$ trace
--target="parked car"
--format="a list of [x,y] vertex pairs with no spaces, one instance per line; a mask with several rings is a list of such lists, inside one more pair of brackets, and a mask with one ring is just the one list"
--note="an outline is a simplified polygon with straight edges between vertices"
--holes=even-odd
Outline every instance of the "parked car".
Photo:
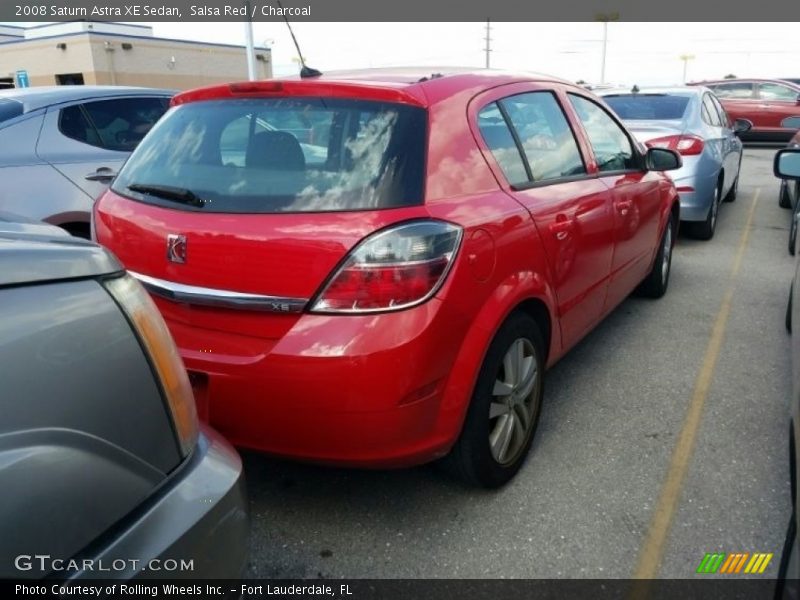
[[747,119],[753,123],[752,129],[743,136],[743,140],[776,141],[785,142],[794,135],[795,130],[782,127],[781,122],[788,117],[800,115],[800,85],[783,80],[745,79],[729,79],[731,80],[709,81],[695,83],[689,85],[703,85],[711,89],[721,102],[728,114],[734,119]]
[[733,122],[719,102],[706,87],[678,87],[636,89],[630,92],[610,91],[600,94],[640,142],[648,146],[669,148],[680,153],[683,160],[683,167],[671,174],[679,193],[681,205],[680,215],[690,234],[706,241],[714,236],[719,206],[722,200],[733,201],[737,196],[743,145],[738,136],[749,130],[753,123],[743,119]]
[[[783,208],[791,208],[792,210],[788,248],[791,255],[795,255],[795,244],[800,216],[800,182],[793,180],[782,179],[780,184],[779,195],[779,206]],[[800,127],[800,117],[791,117],[783,122],[784,126],[789,127]],[[800,129],[790,141],[787,146],[789,148],[800,148]]]
[[3,534],[0,538],[0,575],[4,580],[39,579],[165,577],[176,578],[238,578],[245,564],[248,526],[241,462],[235,450],[215,432],[198,422],[188,378],[167,328],[148,295],[108,252],[49,224],[22,221],[0,213],[0,414],[0,512],[3,516]]
[[[800,465],[797,448],[797,440],[800,435],[800,336],[793,334],[791,338],[792,374],[793,378],[792,395],[790,402],[791,420],[789,435],[791,496],[792,504],[792,515],[788,528],[780,566],[779,579],[780,583],[775,598],[798,598],[798,580],[800,580],[800,549],[797,526],[798,506],[797,484]],[[789,148],[778,151],[774,161],[774,174],[784,180],[800,181],[800,148]],[[791,330],[793,322],[800,322],[800,303],[793,305],[794,290],[800,296],[800,262],[796,261],[796,268],[792,284],[787,315],[787,329]]]
[[167,109],[173,91],[119,86],[55,86],[0,90],[0,176],[4,184],[0,187],[0,210],[21,215],[60,226],[75,235],[88,238],[91,208],[94,200],[104,191],[132,150]]
[[[659,147],[643,152],[617,118],[593,94],[568,82],[525,74],[377,70],[306,78],[221,85],[178,94],[163,121],[145,138],[95,207],[96,234],[152,292],[174,335],[195,384],[201,414],[238,446],[318,462],[377,467],[413,465],[448,456],[447,464],[471,484],[501,486],[517,472],[529,450],[541,406],[544,372],[636,288],[656,298],[666,291],[679,212],[677,192],[664,170],[680,167],[680,155]],[[328,125],[313,136],[319,158],[309,161],[298,139],[278,126],[287,113],[301,113]]]

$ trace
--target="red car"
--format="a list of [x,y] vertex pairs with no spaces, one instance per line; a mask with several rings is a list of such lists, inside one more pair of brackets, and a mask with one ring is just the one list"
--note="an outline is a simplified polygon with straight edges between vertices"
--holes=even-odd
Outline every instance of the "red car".
[[541,406],[544,372],[635,289],[656,298],[666,291],[679,213],[678,194],[664,170],[678,168],[681,157],[666,148],[643,151],[602,101],[578,86],[541,76],[476,72],[368,71],[305,79],[232,83],[177,94],[172,108],[140,145],[94,210],[95,233],[150,290],[170,327],[194,384],[199,413],[241,447],[317,462],[370,467],[406,466],[441,458],[469,482],[489,487],[502,485],[517,472],[530,447]]
[[753,127],[741,136],[743,140],[784,141],[791,139],[796,130],[782,127],[781,122],[788,117],[800,116],[800,85],[786,80],[740,79],[697,82],[689,85],[703,85],[710,88],[718,98],[732,119],[747,119],[753,123]]

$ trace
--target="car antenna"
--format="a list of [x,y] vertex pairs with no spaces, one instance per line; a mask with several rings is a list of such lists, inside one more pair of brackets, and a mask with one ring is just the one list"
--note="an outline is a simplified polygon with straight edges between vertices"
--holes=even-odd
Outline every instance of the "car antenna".
[[291,37],[296,48],[301,65],[300,78],[306,78],[318,77],[323,74],[318,70],[307,66],[303,57],[301,50],[282,5],[281,1],[277,0],[277,3],[280,8],[285,22],[289,30]]
[[639,89],[638,85],[634,84],[631,90],[632,95],[633,94],[636,94],[640,92],[640,87]]

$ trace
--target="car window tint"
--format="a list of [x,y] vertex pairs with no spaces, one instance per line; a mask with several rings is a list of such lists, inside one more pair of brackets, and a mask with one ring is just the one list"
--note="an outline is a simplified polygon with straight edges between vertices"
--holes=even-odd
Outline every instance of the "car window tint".
[[749,99],[754,97],[754,91],[752,83],[738,82],[735,83],[725,83],[716,85],[712,88],[717,96],[718,98],[737,99]]
[[0,99],[0,123],[19,116],[23,114],[23,105],[19,102],[6,99]]
[[478,116],[478,124],[482,137],[496,159],[509,183],[512,185],[530,182],[521,155],[510,130],[497,104],[492,102],[481,110]]
[[581,96],[569,94],[569,98],[585,129],[592,147],[599,171],[616,171],[634,169],[638,168],[638,158],[634,151],[630,140],[624,131],[605,110],[595,103]]
[[659,94],[651,94],[634,93],[630,94],[615,94],[603,96],[604,100],[622,120],[679,120],[683,118],[689,103],[690,96]]
[[761,99],[766,100],[784,101],[791,102],[796,102],[798,97],[798,92],[793,89],[783,85],[771,83],[761,83],[759,86],[759,95]]
[[59,116],[59,129],[63,135],[80,142],[110,150],[127,152],[132,151],[150,129],[168,108],[168,98],[145,97],[143,98],[124,98],[95,101],[72,106],[62,109]]
[[712,102],[709,94],[704,94],[702,101],[702,108],[701,112],[703,121],[710,125],[718,127],[722,127],[722,122],[716,108]]
[[732,128],[732,124],[731,120],[729,116],[722,105],[716,97],[712,94],[710,97],[711,101],[716,108],[719,115],[723,127]]
[[574,135],[560,106],[551,92],[535,92],[508,97],[500,101],[520,141],[534,181],[540,181],[572,176],[587,173]]
[[[113,183],[113,189],[138,201],[207,212],[240,213],[318,212],[336,210],[367,210],[417,205],[423,202],[427,125],[427,112],[423,108],[397,103],[341,98],[295,97],[221,99],[187,103],[173,108],[135,150]],[[182,205],[134,188],[141,186],[165,186],[189,190],[204,201],[201,206]]]

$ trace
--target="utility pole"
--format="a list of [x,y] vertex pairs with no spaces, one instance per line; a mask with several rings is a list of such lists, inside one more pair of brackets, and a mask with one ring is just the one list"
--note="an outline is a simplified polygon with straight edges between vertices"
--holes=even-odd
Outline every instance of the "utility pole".
[[612,21],[619,21],[619,13],[601,13],[596,15],[595,16],[595,20],[603,23],[602,57],[601,60],[601,74],[600,83],[605,84],[606,68],[607,47],[608,39],[608,23]]
[[253,32],[252,25],[250,6],[249,0],[245,0],[244,4],[247,12],[245,24],[246,48],[248,75],[248,79],[253,82],[256,78],[256,72],[254,50]]
[[484,47],[485,55],[485,68],[489,69],[490,67],[491,40],[490,33],[491,28],[490,23],[490,19],[487,18],[486,22],[485,43],[485,49]]
[[687,69],[689,60],[694,60],[695,56],[691,54],[683,54],[679,57],[683,62],[683,83],[685,84],[687,81]]

